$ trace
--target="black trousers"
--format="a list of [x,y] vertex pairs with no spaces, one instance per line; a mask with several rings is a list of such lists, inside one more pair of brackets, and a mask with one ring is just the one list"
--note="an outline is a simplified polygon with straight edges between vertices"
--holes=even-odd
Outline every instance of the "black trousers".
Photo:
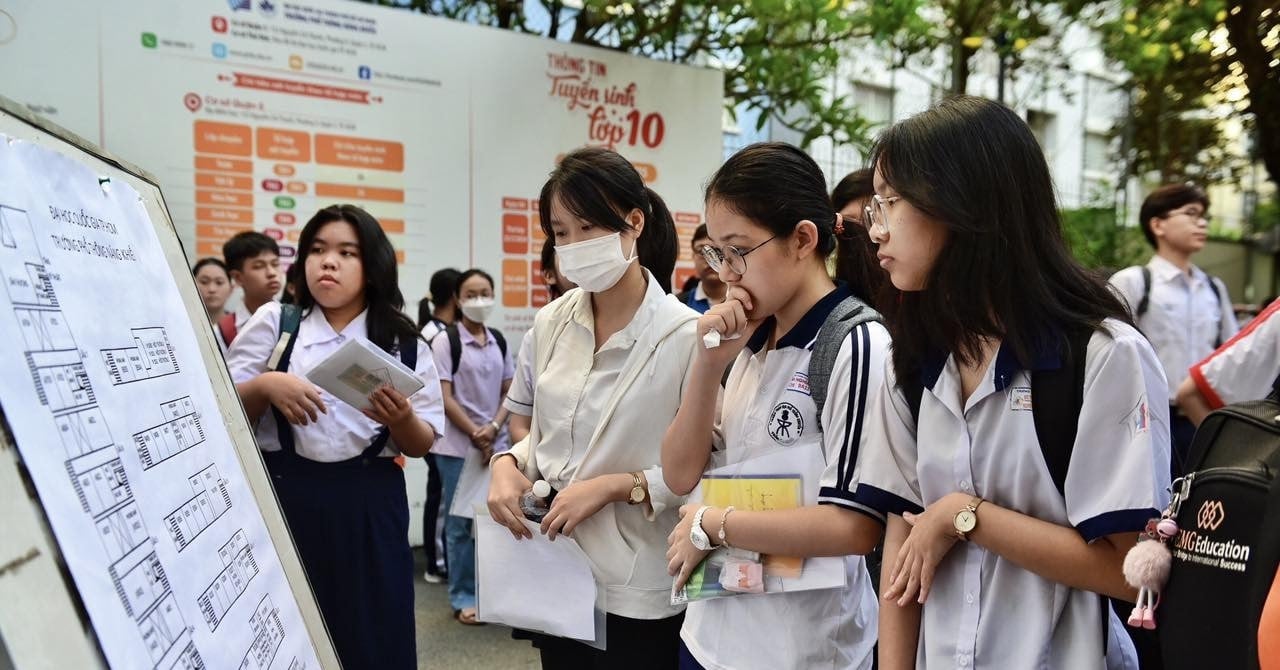
[[513,638],[530,640],[539,651],[543,670],[676,670],[679,662],[679,634],[684,617],[683,613],[673,617],[655,620],[642,620],[608,614],[606,623],[607,651],[601,651],[574,640],[523,631],[513,631]]
[[[442,481],[434,454],[428,453],[425,457],[429,470],[426,491],[427,495],[423,513],[423,543],[427,564],[427,572],[431,574],[439,573],[439,566],[436,542],[439,514],[443,496]],[[442,543],[447,540],[441,536]],[[447,550],[445,556],[447,564]]]

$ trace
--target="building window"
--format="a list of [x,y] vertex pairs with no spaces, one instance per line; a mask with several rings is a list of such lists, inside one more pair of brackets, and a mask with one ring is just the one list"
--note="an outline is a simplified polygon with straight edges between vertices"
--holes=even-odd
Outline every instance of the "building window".
[[853,84],[852,98],[856,110],[865,118],[873,124],[890,124],[893,120],[893,113],[894,93],[893,89],[860,83]]
[[1084,169],[1089,172],[1112,173],[1111,139],[1108,134],[1089,131],[1085,133],[1084,154]]
[[1055,152],[1056,144],[1054,114],[1029,109],[1027,113],[1027,122],[1035,138],[1041,147],[1047,158]]

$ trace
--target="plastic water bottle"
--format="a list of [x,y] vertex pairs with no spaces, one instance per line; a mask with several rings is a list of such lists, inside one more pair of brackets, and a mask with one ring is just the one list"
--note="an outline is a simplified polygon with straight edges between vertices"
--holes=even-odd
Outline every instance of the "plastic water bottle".
[[548,482],[539,479],[531,488],[522,495],[520,502],[521,509],[526,518],[535,522],[541,522],[548,512],[550,507],[549,500],[552,490]]

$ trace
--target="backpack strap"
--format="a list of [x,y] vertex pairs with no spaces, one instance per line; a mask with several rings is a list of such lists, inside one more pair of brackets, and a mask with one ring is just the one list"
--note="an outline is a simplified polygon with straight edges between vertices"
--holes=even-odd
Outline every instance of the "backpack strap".
[[[287,373],[301,322],[301,310],[296,304],[281,304],[278,340],[267,363],[267,369]],[[296,455],[296,447],[291,426],[283,414],[272,404],[271,411],[275,419],[278,440],[284,452],[291,455]]]
[[227,313],[218,319],[217,326],[224,343],[228,347],[230,347],[237,334],[236,317],[236,313]]
[[1218,326],[1215,332],[1213,347],[1214,351],[1223,344],[1222,333],[1222,321],[1223,295],[1224,287],[1221,282],[1217,277],[1205,273],[1205,275],[1216,301]]
[[856,326],[872,321],[883,322],[883,318],[878,312],[855,297],[850,296],[838,303],[827,316],[819,331],[811,353],[808,368],[808,377],[811,396],[815,403],[819,426],[821,430],[821,420],[826,399],[832,371],[842,344]]
[[[417,338],[407,335],[402,335],[398,343],[399,357],[402,363],[411,370],[416,370],[418,357],[417,346]],[[371,459],[377,458],[389,440],[389,429],[383,425],[375,435],[370,445],[362,452],[361,456],[367,464]]]
[[1065,482],[1078,429],[1079,416],[1082,408],[1087,347],[1094,331],[1090,326],[1068,328],[1059,347],[1061,365],[1058,369],[1032,372],[1033,418],[1041,451],[1053,481],[1060,494],[1064,494]]
[[429,345],[432,344],[435,338],[449,326],[442,320],[433,317],[428,322],[437,325],[437,331],[429,338],[425,340]]
[[1135,320],[1141,317],[1147,312],[1149,305],[1152,281],[1151,271],[1147,266],[1143,265],[1140,269],[1143,282],[1143,291],[1134,316]]
[[456,374],[459,368],[462,350],[460,335],[457,324],[449,324],[444,331],[450,347],[451,367],[451,376]]
[[505,338],[500,331],[488,327],[488,332],[495,340],[500,350],[503,360],[505,361],[507,353],[507,343]]

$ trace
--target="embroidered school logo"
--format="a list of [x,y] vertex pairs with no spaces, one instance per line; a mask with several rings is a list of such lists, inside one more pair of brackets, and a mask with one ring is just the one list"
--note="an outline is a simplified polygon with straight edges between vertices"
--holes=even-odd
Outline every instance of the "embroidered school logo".
[[1134,431],[1135,435],[1147,432],[1150,428],[1150,417],[1149,408],[1145,396],[1140,399],[1136,405],[1122,422],[1127,421]]
[[1033,409],[1032,400],[1032,390],[1028,387],[1015,387],[1011,389],[1010,400],[1010,409],[1016,411],[1030,411]]
[[810,391],[809,378],[806,372],[795,372],[786,387],[786,391],[795,391],[806,395],[810,395]]
[[769,419],[768,431],[771,438],[780,445],[789,446],[795,443],[802,435],[804,428],[804,423],[800,411],[791,403],[783,402],[774,407]]
[[1213,500],[1206,500],[1202,505],[1197,514],[1197,526],[1202,529],[1213,531],[1218,529],[1225,519],[1225,512],[1224,507],[1221,501]]

